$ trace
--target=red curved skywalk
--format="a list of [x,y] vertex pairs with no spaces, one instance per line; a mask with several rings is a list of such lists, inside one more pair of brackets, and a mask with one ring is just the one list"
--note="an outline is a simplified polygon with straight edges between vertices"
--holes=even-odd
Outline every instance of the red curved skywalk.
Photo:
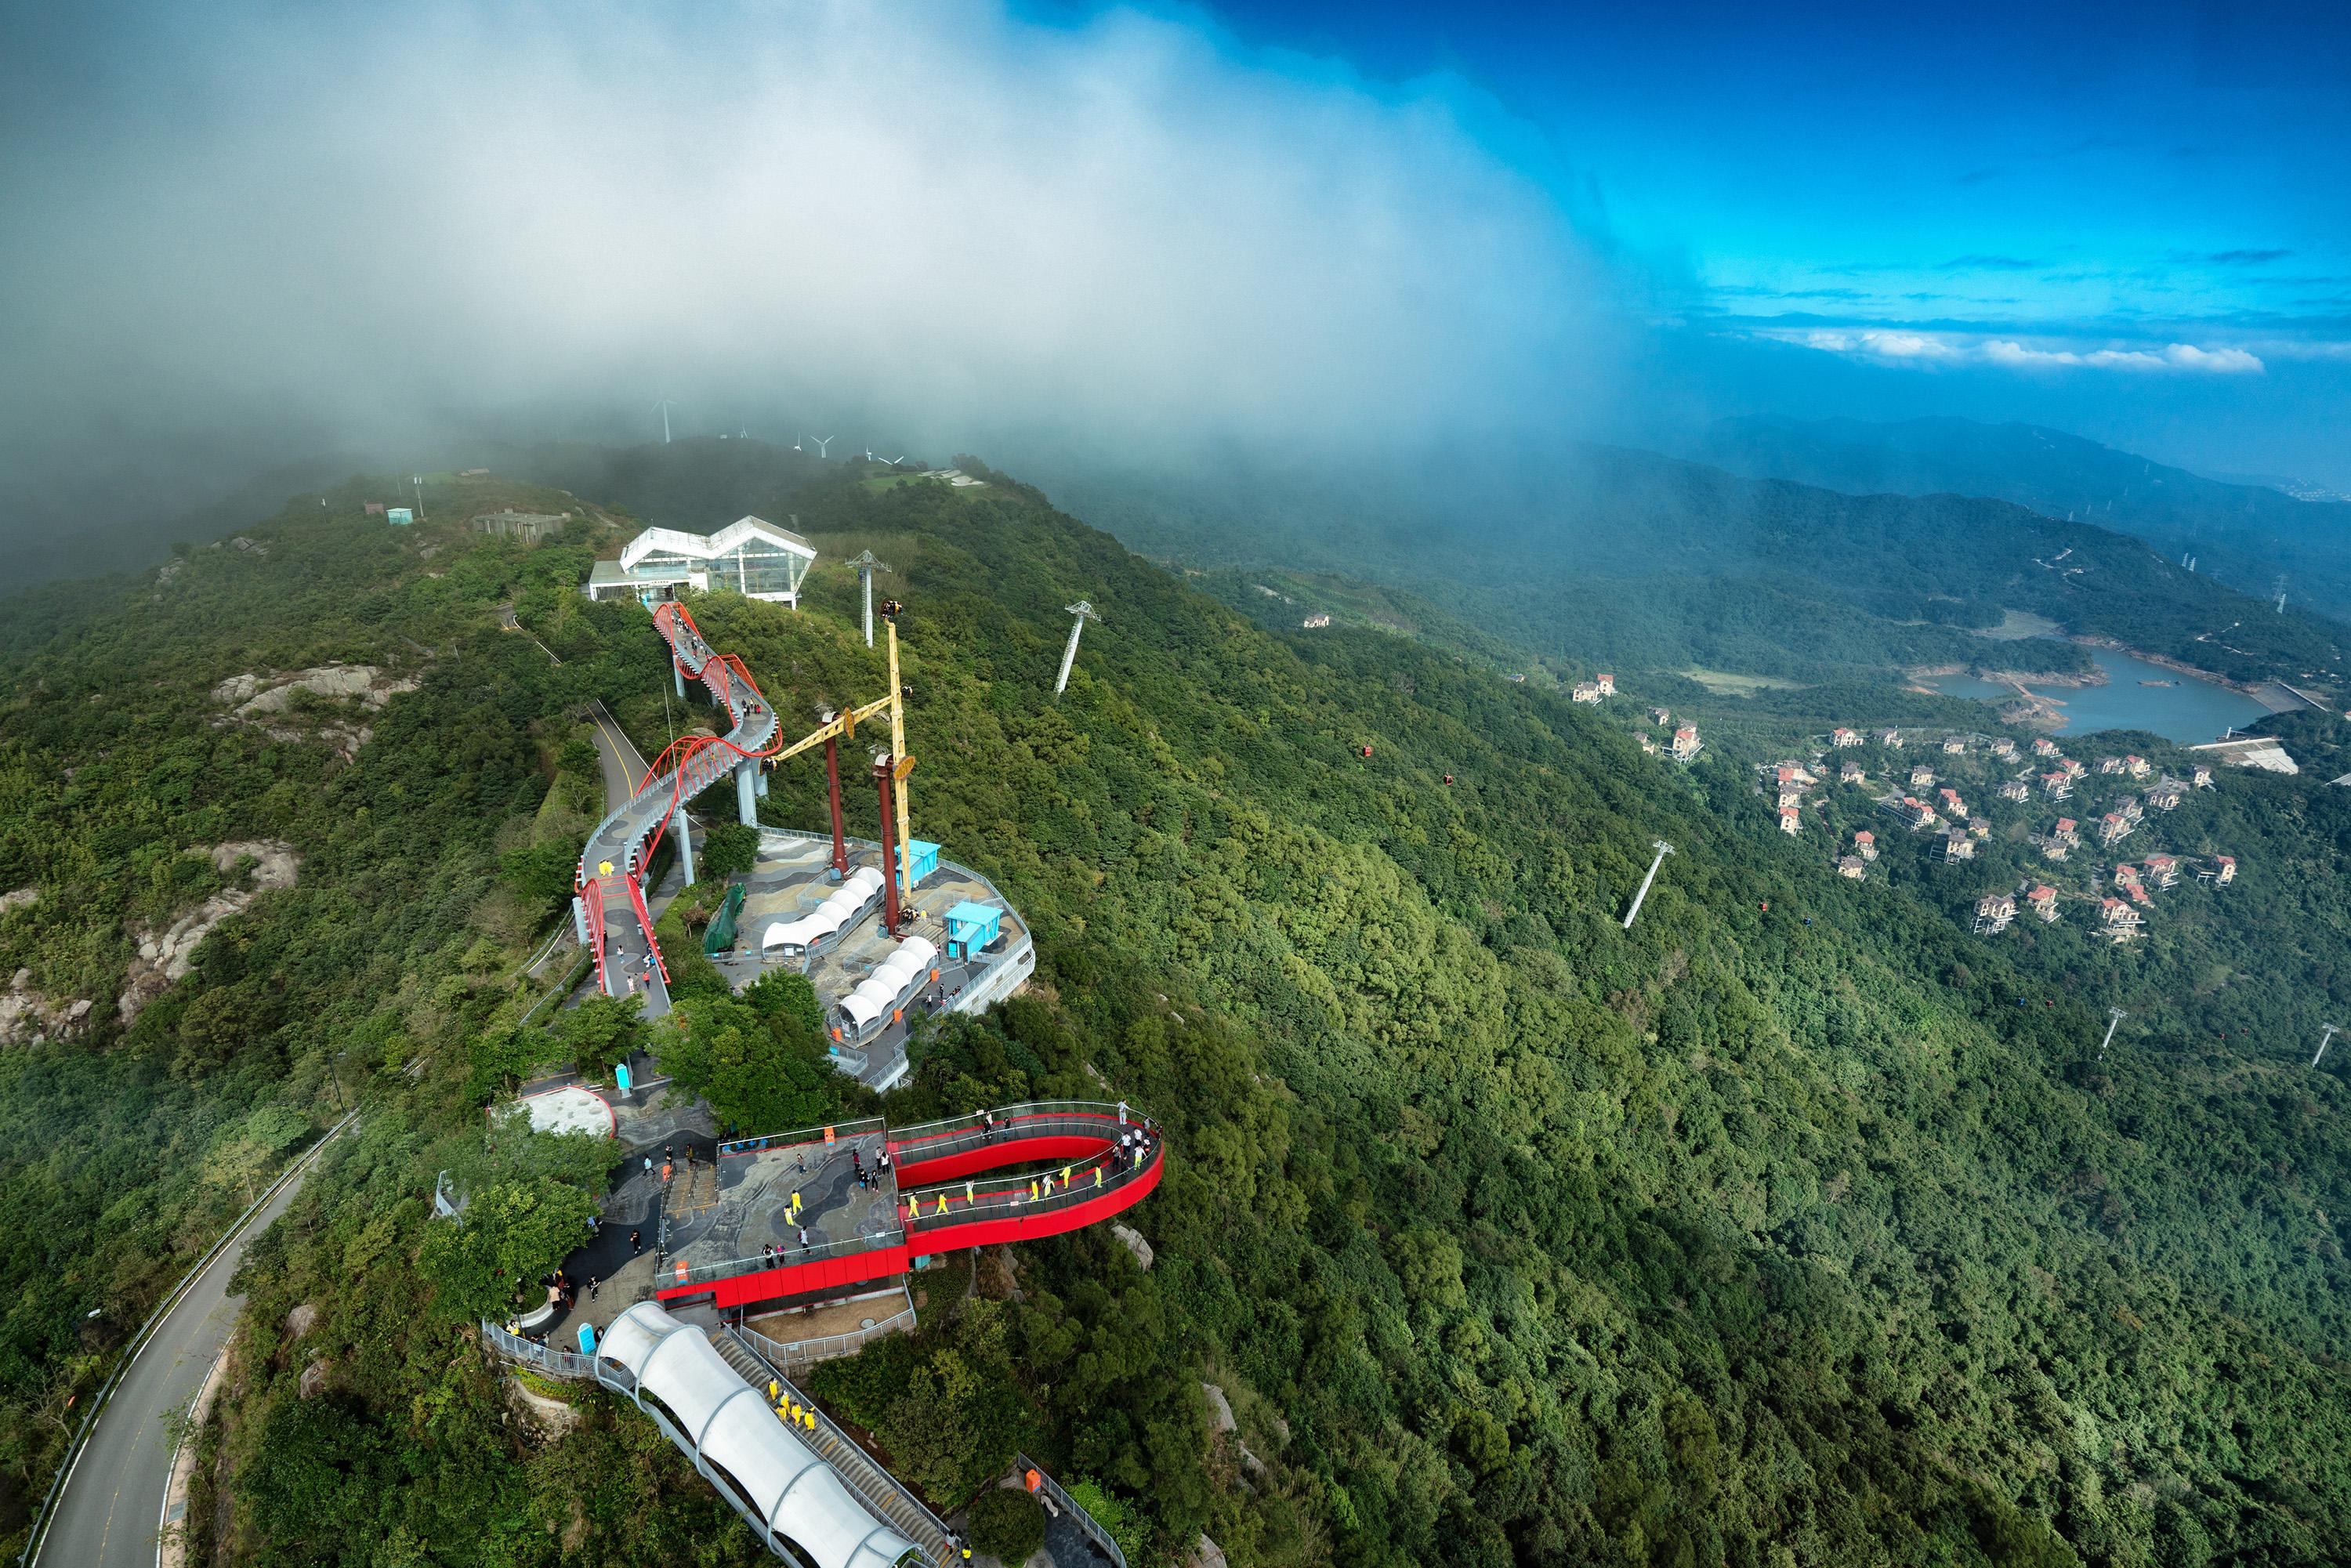
[[[847,1288],[904,1272],[921,1257],[1061,1234],[1107,1219],[1138,1204],[1156,1187],[1165,1168],[1165,1141],[1138,1114],[1114,1104],[1042,1102],[895,1131],[881,1129],[879,1142],[892,1156],[888,1217],[866,1234],[791,1249],[781,1263],[758,1256],[697,1264],[680,1259],[655,1293],[666,1303],[707,1298],[718,1309]],[[720,1146],[720,1163],[776,1151],[777,1139],[755,1139]],[[1122,1154],[1121,1137],[1139,1139],[1141,1154]],[[835,1148],[830,1138],[789,1146]]]

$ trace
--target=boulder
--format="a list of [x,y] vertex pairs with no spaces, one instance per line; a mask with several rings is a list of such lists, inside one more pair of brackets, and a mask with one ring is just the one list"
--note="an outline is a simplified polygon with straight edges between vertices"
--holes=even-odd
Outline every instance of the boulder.
[[297,1305],[288,1312],[285,1321],[285,1327],[289,1337],[298,1339],[308,1334],[317,1323],[319,1314],[315,1305],[305,1302]]
[[1228,1568],[1227,1558],[1219,1546],[1204,1532],[1199,1535],[1196,1547],[1184,1560],[1186,1568]]
[[1137,1231],[1123,1224],[1114,1223],[1112,1228],[1113,1236],[1132,1253],[1142,1269],[1146,1272],[1152,1268],[1155,1259],[1154,1251],[1150,1245]]
[[1211,1406],[1213,1429],[1219,1434],[1234,1432],[1237,1427],[1237,1423],[1229,1400],[1219,1385],[1203,1381],[1199,1385]]

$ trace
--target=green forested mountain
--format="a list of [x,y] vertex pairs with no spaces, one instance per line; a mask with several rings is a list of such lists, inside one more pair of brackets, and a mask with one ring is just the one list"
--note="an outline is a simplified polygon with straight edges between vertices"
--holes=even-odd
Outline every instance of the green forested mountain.
[[1970,632],[2000,625],[2008,609],[2034,613],[2070,633],[2107,639],[2244,680],[2342,672],[2341,626],[2296,611],[2282,616],[2207,574],[2191,574],[2127,534],[2046,517],[2010,502],[1958,496],[1849,495],[1780,479],[1742,479],[1711,467],[1623,448],[1562,445],[1548,463],[1465,449],[1446,465],[1400,470],[1374,464],[1338,472],[1238,459],[1175,470],[1055,464],[1050,486],[1062,502],[1144,551],[1190,568],[1285,568],[1344,574],[1417,593],[1451,615],[1518,640],[1535,652],[1618,670],[1702,667],[1811,681],[1881,674],[1887,666],[1950,664],[2062,672],[2087,670],[2086,653],[2055,642],[1990,643]]
[[[921,1333],[827,1367],[819,1390],[941,1501],[1021,1447],[1118,1504],[1143,1563],[1174,1561],[1206,1531],[1239,1563],[2321,1563],[2351,1556],[2351,1368],[2345,1367],[2345,1080],[2303,1064],[2341,984],[2351,793],[2240,774],[2177,813],[2176,830],[2240,857],[2246,895],[2125,951],[2054,932],[1971,937],[1922,864],[1853,885],[1761,823],[1751,768],[1777,737],[1728,733],[1687,771],[1642,755],[1626,722],[1429,642],[1359,630],[1277,636],[968,459],[986,486],[873,483],[837,465],[795,489],[792,510],[823,553],[804,612],[714,594],[695,612],[789,713],[872,688],[843,559],[868,546],[899,569],[918,831],[998,881],[1039,932],[1039,983],[989,1018],[939,1030],[885,1110],[901,1121],[1030,1096],[1120,1094],[1164,1117],[1174,1154],[1165,1186],[1133,1218],[1157,1251],[1151,1271],[1092,1231],[1019,1249],[1018,1300],[991,1267],[968,1302],[935,1290]],[[0,915],[0,958],[49,1001],[100,1001],[66,1040],[0,1050],[0,1180],[28,1199],[0,1210],[10,1529],[57,1450],[61,1406],[236,1197],[236,1182],[330,1113],[334,1062],[368,1109],[244,1271],[251,1301],[206,1469],[204,1563],[749,1563],[751,1539],[633,1411],[586,1392],[580,1429],[550,1442],[512,1421],[461,1310],[471,1279],[434,1236],[429,1195],[445,1167],[516,1215],[569,1215],[594,1166],[557,1139],[483,1141],[480,1096],[533,1061],[610,1045],[516,1023],[537,989],[512,978],[552,916],[582,774],[572,713],[596,696],[657,750],[666,659],[643,612],[572,591],[612,531],[527,549],[448,520],[534,491],[488,480],[444,489],[429,527],[389,530],[335,491],[129,587],[55,591],[40,615],[6,615],[0,719],[0,883],[37,892]],[[252,872],[214,869],[214,845],[265,838],[301,853],[295,886],[257,892],[126,1030],[113,1009],[136,936]],[[264,727],[225,716],[219,682],[341,660],[417,683],[364,715],[321,697]],[[740,1016],[686,977],[683,1053],[728,1049],[846,1108],[802,1031]],[[778,771],[762,811],[781,824],[819,820],[820,770]],[[1061,702],[1050,691],[1071,598],[1102,610]],[[1677,846],[1632,933],[1617,920],[1659,837]],[[1231,1395],[1252,1461],[1210,1427],[1202,1379]],[[1559,612],[1558,646],[1592,637],[1596,591]],[[1799,511],[1897,534],[1921,512]],[[2135,1018],[2104,1064],[2094,1054],[2109,1005]],[[1855,664],[1894,632],[1855,614]],[[364,718],[372,733],[347,758],[330,737]]]
[[1878,423],[1857,420],[1804,421],[1761,417],[1722,420],[1708,428],[1691,455],[1736,474],[1799,482],[1852,493],[1946,494],[2008,499],[2051,517],[2076,519],[2147,539],[2172,559],[2194,552],[2199,569],[2259,597],[2283,573],[2294,597],[2339,620],[2351,611],[2351,503],[2302,499],[2270,486],[2213,479],[2057,431],[2015,423],[1994,425],[1954,417]]

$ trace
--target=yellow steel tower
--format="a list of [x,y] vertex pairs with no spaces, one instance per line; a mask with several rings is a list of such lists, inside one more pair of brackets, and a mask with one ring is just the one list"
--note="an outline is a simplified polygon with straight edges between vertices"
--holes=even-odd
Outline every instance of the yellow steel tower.
[[906,750],[904,706],[904,687],[901,681],[895,624],[901,606],[896,600],[888,600],[881,606],[886,619],[890,708],[897,862],[895,873],[901,886],[901,907],[911,911],[914,888],[911,874],[911,836],[907,780],[914,767],[914,758]]

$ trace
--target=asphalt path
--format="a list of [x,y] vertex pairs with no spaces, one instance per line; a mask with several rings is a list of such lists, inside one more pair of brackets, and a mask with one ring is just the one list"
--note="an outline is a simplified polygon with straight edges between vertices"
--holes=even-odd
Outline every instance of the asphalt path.
[[64,1568],[156,1568],[159,1530],[175,1447],[169,1418],[188,1409],[234,1329],[245,1299],[228,1293],[228,1284],[243,1260],[246,1244],[287,1210],[313,1165],[307,1154],[288,1180],[210,1261],[144,1344],[101,1413],[64,1487],[54,1520],[33,1563]]

